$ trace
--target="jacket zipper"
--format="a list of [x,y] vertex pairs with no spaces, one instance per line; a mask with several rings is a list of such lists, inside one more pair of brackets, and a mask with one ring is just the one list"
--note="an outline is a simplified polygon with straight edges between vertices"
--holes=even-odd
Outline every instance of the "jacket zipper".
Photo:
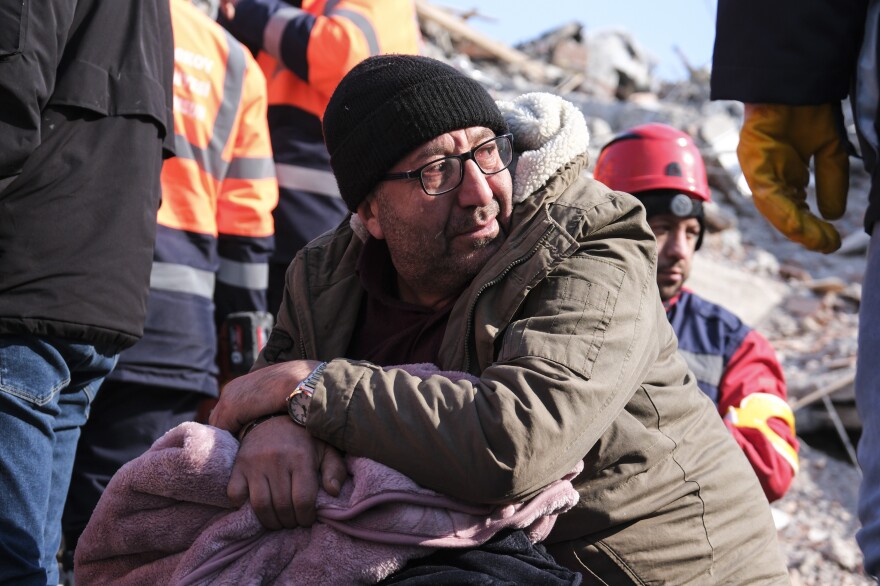
[[546,241],[553,226],[548,226],[544,233],[527,254],[513,261],[497,276],[493,279],[485,283],[476,293],[468,311],[468,318],[466,324],[464,356],[464,372],[470,372],[470,339],[476,304],[482,292],[498,283],[515,267],[529,260]]

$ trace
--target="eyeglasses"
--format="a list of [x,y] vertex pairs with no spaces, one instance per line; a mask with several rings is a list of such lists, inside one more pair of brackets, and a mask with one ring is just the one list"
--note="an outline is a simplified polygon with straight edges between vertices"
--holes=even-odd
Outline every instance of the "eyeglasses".
[[464,175],[464,168],[466,160],[473,160],[482,173],[486,175],[498,174],[509,166],[512,160],[513,151],[512,146],[512,134],[507,133],[490,139],[478,145],[469,151],[458,155],[453,155],[432,161],[412,171],[386,174],[381,180],[386,181],[408,179],[419,179],[422,188],[429,196],[438,196],[449,192],[455,189],[462,183]]

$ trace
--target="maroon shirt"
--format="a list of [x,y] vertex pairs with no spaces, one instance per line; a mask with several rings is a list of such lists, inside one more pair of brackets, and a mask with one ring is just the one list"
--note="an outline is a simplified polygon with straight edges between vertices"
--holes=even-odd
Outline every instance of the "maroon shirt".
[[381,366],[421,363],[437,364],[439,351],[453,303],[439,310],[408,303],[398,299],[397,276],[385,241],[370,238],[362,249],[357,268],[358,277],[366,293],[362,302],[354,332],[346,354],[346,358],[368,361]]

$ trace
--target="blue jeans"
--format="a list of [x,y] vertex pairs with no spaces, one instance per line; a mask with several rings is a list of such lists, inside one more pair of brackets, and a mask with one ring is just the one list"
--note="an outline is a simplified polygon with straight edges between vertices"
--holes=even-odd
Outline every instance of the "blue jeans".
[[0,466],[0,583],[45,585],[58,583],[57,553],[61,538],[60,522],[81,427],[86,421],[91,403],[101,382],[116,364],[116,354],[103,354],[92,345],[54,338],[44,338],[28,335],[0,335]]
[[880,359],[880,270],[880,227],[875,223],[872,234],[865,273],[860,307],[857,369],[855,382],[856,402],[862,426],[862,433],[858,448],[858,458],[863,474],[859,497],[859,516],[862,526],[856,537],[864,554],[866,571],[875,576],[880,575]]

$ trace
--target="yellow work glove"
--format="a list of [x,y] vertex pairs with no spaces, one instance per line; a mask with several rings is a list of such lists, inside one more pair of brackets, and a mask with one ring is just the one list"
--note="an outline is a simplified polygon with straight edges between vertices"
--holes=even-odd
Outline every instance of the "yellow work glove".
[[841,246],[840,235],[833,225],[815,216],[810,210],[806,200],[806,190],[810,176],[809,162],[813,158],[818,209],[824,219],[831,220],[839,219],[845,211],[849,180],[849,161],[845,146],[835,123],[835,109],[840,105],[794,106],[771,104],[745,104],[745,114],[737,154],[746,179],[752,191],[755,206],[768,221],[788,238],[811,250],[827,253],[833,252]]

